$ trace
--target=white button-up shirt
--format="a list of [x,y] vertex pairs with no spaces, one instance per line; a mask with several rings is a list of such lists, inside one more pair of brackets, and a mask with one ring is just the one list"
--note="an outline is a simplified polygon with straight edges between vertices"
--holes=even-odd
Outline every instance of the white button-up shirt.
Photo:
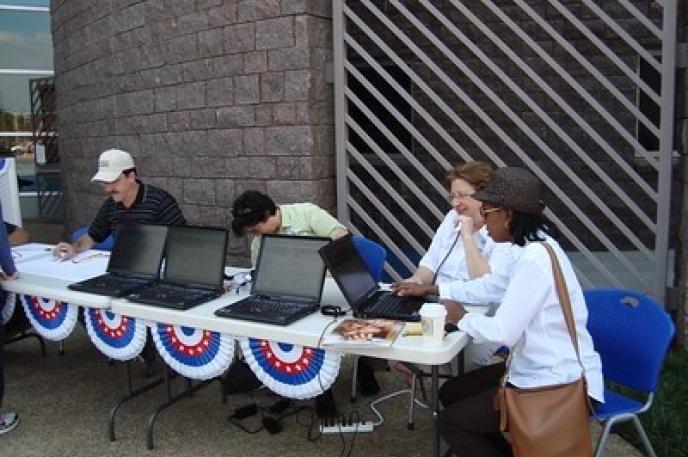
[[[456,229],[456,221],[458,217],[456,211],[452,209],[446,215],[436,232],[426,253],[418,264],[427,268],[437,275],[435,283],[439,285],[457,281],[465,281],[469,279],[465,253],[462,239],[460,234]],[[473,234],[478,249],[482,251],[489,236],[485,226]],[[440,265],[446,256],[444,263]]]
[[490,272],[472,280],[466,281],[456,281],[439,284],[439,295],[441,299],[449,299],[472,304],[493,304],[500,303],[510,281],[514,265],[521,255],[523,248],[511,243],[495,243],[488,235],[481,253],[490,265]]
[[[529,243],[525,247],[521,256],[514,265],[508,287],[500,305],[493,317],[470,313],[464,316],[458,324],[459,329],[467,332],[477,343],[491,341],[512,347],[512,360],[507,380],[516,387],[527,388],[574,382],[581,377],[581,370],[567,329],[554,282],[549,254],[539,243]],[[594,349],[592,339],[586,327],[588,313],[582,290],[568,258],[558,244],[547,236],[546,240],[553,248],[558,258],[569,293],[576,328],[581,360],[585,370],[589,396],[602,402],[604,389],[600,358]]]

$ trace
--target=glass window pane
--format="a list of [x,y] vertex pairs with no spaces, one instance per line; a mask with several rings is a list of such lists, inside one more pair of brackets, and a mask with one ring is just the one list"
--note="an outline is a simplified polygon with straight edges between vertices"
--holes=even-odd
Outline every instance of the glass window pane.
[[53,69],[52,46],[50,27],[50,15],[46,12],[28,12],[0,10],[0,68],[9,69],[32,69],[49,70]]
[[[16,117],[20,114],[30,118],[30,102],[29,79],[44,77],[40,75],[33,76],[19,75],[0,75],[0,112],[4,113],[10,113]],[[12,125],[7,119],[0,118],[0,131],[21,131],[22,129]]]

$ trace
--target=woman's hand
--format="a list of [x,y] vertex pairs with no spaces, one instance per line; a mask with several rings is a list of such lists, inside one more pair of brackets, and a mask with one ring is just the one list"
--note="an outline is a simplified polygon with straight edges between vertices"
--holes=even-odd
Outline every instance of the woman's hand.
[[440,304],[444,305],[447,310],[447,314],[446,321],[450,323],[455,324],[459,322],[463,318],[467,312],[461,303],[456,301],[450,300],[440,300]]
[[394,283],[390,286],[390,290],[394,293],[400,296],[416,296],[435,295],[439,293],[438,287],[433,285],[420,284],[416,283],[408,282],[398,282]]
[[473,236],[475,229],[474,224],[474,220],[470,216],[463,214],[459,215],[457,220],[457,224],[461,223],[461,233],[464,238]]

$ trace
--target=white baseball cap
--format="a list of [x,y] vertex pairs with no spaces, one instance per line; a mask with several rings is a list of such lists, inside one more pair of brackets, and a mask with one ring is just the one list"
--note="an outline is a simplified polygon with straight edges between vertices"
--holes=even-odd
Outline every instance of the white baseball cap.
[[109,183],[115,181],[123,171],[135,168],[134,162],[130,154],[125,151],[118,149],[110,149],[105,151],[100,155],[98,163],[98,171],[93,177],[91,181],[94,182],[104,182]]

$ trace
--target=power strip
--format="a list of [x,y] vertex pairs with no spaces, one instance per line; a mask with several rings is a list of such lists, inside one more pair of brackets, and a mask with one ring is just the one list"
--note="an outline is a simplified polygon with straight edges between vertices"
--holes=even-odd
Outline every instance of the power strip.
[[338,421],[334,421],[329,425],[320,425],[319,428],[322,434],[356,433],[372,432],[374,429],[374,424],[370,421],[355,422],[345,425],[341,425]]

